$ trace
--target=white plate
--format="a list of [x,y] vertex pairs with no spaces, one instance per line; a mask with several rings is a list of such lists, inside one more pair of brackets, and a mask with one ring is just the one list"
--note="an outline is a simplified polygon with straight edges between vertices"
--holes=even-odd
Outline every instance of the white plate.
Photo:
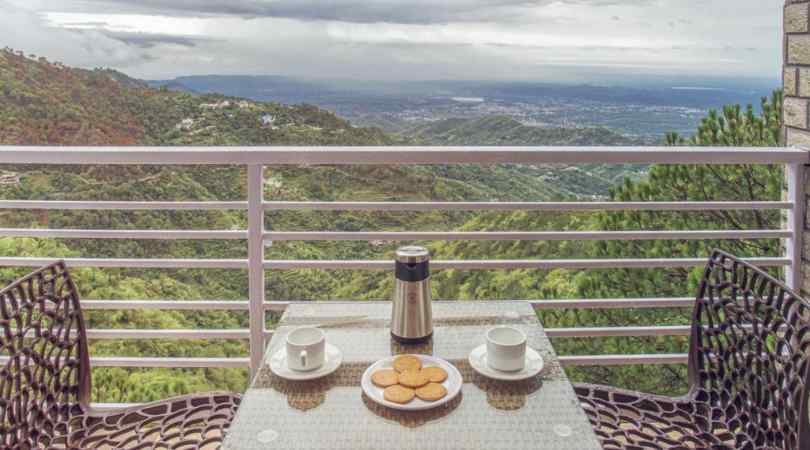
[[527,347],[525,358],[525,366],[522,370],[510,372],[496,370],[492,368],[487,364],[486,355],[487,352],[486,343],[475,348],[470,354],[468,359],[471,366],[478,373],[489,378],[505,381],[518,381],[530,378],[540,373],[544,366],[542,356],[533,349]]
[[393,360],[397,357],[402,355],[397,355],[376,362],[366,369],[361,380],[361,386],[365,394],[374,402],[393,409],[407,411],[415,411],[431,409],[442,405],[454,399],[460,392],[462,385],[462,378],[460,373],[457,368],[445,360],[427,355],[411,355],[417,357],[421,360],[423,367],[439,367],[445,370],[448,375],[447,379],[441,383],[446,389],[448,393],[446,396],[439,400],[431,402],[422,400],[417,398],[406,404],[399,404],[385,400],[383,394],[384,389],[373,384],[371,377],[374,372],[385,369],[392,369]]
[[274,353],[270,360],[270,367],[273,373],[282,378],[290,380],[299,381],[312,380],[326,376],[336,371],[342,363],[342,352],[336,347],[328,343],[326,345],[326,361],[320,368],[309,371],[299,371],[290,369],[287,364],[287,357],[286,348],[283,347]]

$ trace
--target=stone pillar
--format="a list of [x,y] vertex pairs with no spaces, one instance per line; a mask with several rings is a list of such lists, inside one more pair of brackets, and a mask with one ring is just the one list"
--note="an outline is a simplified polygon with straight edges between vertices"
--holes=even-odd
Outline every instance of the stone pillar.
[[[784,128],[785,145],[810,150],[810,124],[808,111],[810,110],[810,0],[786,0],[784,8],[783,33],[784,33],[783,54]],[[805,295],[810,294],[810,229],[808,227],[808,220],[805,216],[803,230],[801,291]],[[808,171],[805,165],[804,183],[805,189],[805,211],[810,211],[807,207],[807,194],[810,190]]]
[[803,146],[810,149],[810,123],[808,123],[808,104],[810,104],[810,0],[787,0],[784,11],[784,69],[783,74],[784,100],[784,117],[786,132],[786,142],[788,146]]

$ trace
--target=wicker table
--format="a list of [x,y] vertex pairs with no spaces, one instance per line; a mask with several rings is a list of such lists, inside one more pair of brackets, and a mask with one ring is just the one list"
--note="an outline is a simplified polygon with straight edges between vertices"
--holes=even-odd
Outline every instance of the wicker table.
[[[391,304],[366,302],[340,303],[292,304],[285,313],[268,349],[264,365],[245,394],[224,445],[228,450],[267,449],[344,449],[348,450],[443,449],[510,449],[597,450],[601,448],[570,384],[532,308],[525,302],[434,302],[434,336],[431,342],[416,347],[397,344],[390,339],[388,324]],[[362,372],[374,361],[398,353],[417,353],[430,354],[447,359],[461,371],[464,381],[461,394],[446,406],[425,412],[396,412],[377,405],[365,398],[359,385]],[[527,381],[515,383],[496,382],[476,374],[466,361],[470,351],[484,342],[483,331],[496,324],[510,324],[527,332],[529,345],[543,355],[546,364],[540,375]],[[320,380],[305,382],[287,382],[273,375],[266,363],[272,353],[283,346],[286,333],[300,325],[319,325],[326,331],[329,342],[342,350],[345,362],[337,372]]]

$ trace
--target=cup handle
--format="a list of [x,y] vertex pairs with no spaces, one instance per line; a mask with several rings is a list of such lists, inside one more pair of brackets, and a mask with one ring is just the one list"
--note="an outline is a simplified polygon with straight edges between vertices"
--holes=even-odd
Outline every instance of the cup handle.
[[307,366],[307,360],[308,354],[306,350],[302,350],[300,353],[300,363],[302,368],[306,368]]

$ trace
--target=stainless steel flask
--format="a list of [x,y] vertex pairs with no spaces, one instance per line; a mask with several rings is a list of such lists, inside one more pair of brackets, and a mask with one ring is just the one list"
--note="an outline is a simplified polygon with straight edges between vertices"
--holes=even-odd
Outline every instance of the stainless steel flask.
[[396,283],[393,298],[391,326],[392,337],[397,341],[408,344],[420,343],[429,339],[433,332],[429,264],[430,255],[426,248],[415,246],[406,246],[398,249],[396,253],[395,266]]

